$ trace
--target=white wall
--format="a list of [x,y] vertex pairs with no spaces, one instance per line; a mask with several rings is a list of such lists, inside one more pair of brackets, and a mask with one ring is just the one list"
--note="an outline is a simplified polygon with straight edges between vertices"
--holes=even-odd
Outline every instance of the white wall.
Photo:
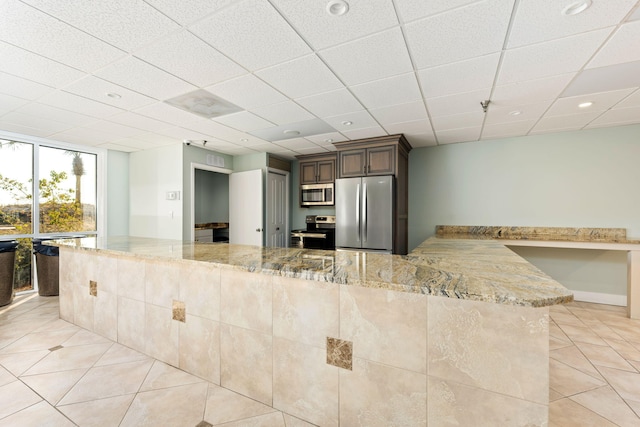
[[[131,236],[177,239],[182,240],[183,207],[182,202],[183,194],[182,143],[170,146],[131,153],[129,162],[130,196],[130,218],[129,231]],[[180,191],[180,200],[166,200],[167,191]]]
[[[512,225],[535,226],[608,227],[626,228],[629,236],[640,236],[640,125],[626,126],[439,146],[414,149],[410,152],[409,207],[409,243],[411,249],[433,234],[436,225]],[[621,272],[627,266],[621,261],[608,261],[598,268],[609,269],[609,275],[594,277],[574,250],[564,255],[557,251],[552,258],[555,264],[559,258],[565,267],[554,267],[552,276],[567,286],[584,286],[589,289],[601,289],[606,293],[625,294],[626,283],[620,283]],[[542,255],[528,253],[542,264]]]
[[129,235],[129,153],[117,151],[107,150],[107,194],[106,198],[107,228],[107,235],[112,236],[125,235]]

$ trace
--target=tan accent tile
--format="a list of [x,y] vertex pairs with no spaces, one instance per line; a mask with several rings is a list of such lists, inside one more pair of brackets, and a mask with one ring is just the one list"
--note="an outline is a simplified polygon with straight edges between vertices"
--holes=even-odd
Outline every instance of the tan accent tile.
[[178,365],[180,368],[206,379],[216,384],[220,384],[220,326],[219,322],[208,319],[195,316],[187,315],[187,322],[179,325],[179,358]]
[[554,359],[602,381],[603,379],[597,370],[592,364],[575,345],[571,345],[571,346],[560,349],[550,351],[550,358]]
[[210,384],[206,404],[204,419],[215,426],[225,423],[245,419],[275,412],[275,409],[216,385]]
[[118,426],[130,406],[135,394],[130,394],[119,396],[61,406],[56,408],[79,426],[96,427],[108,426],[109,425]]
[[89,294],[94,297],[97,296],[97,282],[92,280],[90,280],[89,283]]
[[590,375],[584,373],[561,362],[551,359],[549,362],[549,387],[564,396],[568,396],[603,386],[605,382],[597,379]]
[[191,263],[179,266],[181,271],[179,288],[180,300],[185,302],[189,309],[189,314],[216,321],[220,321],[220,269],[208,263]]
[[146,263],[142,260],[134,258],[127,258],[123,257],[117,259],[117,295],[128,298],[140,301],[145,301],[145,281]]
[[117,308],[118,314],[118,324],[117,328],[118,334],[118,342],[126,346],[145,353],[145,302],[123,297],[118,297],[118,304]]
[[609,386],[606,386],[572,396],[569,398],[619,426],[626,427],[634,427],[640,425],[640,418],[631,410],[620,396]]
[[220,385],[226,388],[242,394],[268,405],[272,405],[273,399],[273,337],[256,331],[223,324],[221,328],[220,340],[221,344],[221,372]]
[[340,425],[369,427],[370,426],[391,426],[395,425],[418,426],[426,426],[427,418],[427,375],[379,364],[356,358],[354,362],[353,371],[340,371]]
[[343,369],[352,370],[353,354],[353,343],[350,341],[327,337],[327,358],[326,363]]
[[184,323],[186,320],[186,310],[185,303],[181,301],[179,301],[173,300],[172,305],[172,319]]
[[610,347],[606,346],[602,346],[584,343],[576,342],[577,346],[594,365],[604,366],[629,371],[636,372],[634,368],[626,361],[614,350]]
[[144,336],[139,338],[145,341],[144,353],[149,355],[154,358],[174,366],[178,366],[179,362],[179,353],[178,349],[179,339],[179,329],[180,323],[172,321],[172,316],[171,309],[157,306],[150,304],[145,304],[145,331]]
[[221,270],[221,321],[228,324],[271,334],[273,330],[273,295],[272,276],[258,274],[232,270]]
[[153,364],[150,370],[141,386],[139,391],[142,392],[166,388],[200,383],[204,381],[203,379],[179,369],[171,366],[159,361],[153,361]]
[[427,345],[427,297],[423,295],[342,285],[340,289],[340,337],[358,344],[354,349],[354,356],[417,372],[426,373]]
[[317,425],[328,426],[338,426],[338,407],[339,369],[326,364],[326,349],[274,337],[274,370],[273,407]]
[[42,401],[2,419],[2,423],[7,426],[39,426],[74,427],[75,425],[67,419],[48,403],[46,401]]
[[616,424],[608,421],[594,412],[567,398],[564,398],[550,403],[549,410],[549,418],[550,420],[549,427],[616,427]]

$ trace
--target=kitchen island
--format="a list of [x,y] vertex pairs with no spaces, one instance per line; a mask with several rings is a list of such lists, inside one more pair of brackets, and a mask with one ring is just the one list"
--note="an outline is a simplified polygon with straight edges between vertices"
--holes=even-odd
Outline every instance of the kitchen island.
[[60,240],[60,310],[62,318],[177,367],[319,426],[451,425],[546,425],[548,417],[548,305],[572,301],[572,293],[496,241],[430,238],[406,256],[217,244],[186,243],[177,241],[125,237],[104,239]]

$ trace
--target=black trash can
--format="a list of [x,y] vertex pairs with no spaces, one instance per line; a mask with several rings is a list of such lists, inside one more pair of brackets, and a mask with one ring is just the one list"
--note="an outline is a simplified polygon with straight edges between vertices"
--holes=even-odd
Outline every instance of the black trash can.
[[55,296],[59,295],[59,248],[41,243],[47,240],[54,240],[52,239],[33,239],[33,248],[35,256],[38,287],[38,292],[40,296]]
[[15,263],[15,254],[18,244],[14,239],[10,241],[0,241],[0,306],[8,305],[13,301],[14,293],[13,287]]

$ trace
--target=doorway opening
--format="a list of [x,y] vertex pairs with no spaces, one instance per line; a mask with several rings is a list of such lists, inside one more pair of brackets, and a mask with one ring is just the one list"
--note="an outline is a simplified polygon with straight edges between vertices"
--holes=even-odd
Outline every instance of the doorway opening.
[[232,170],[200,164],[192,163],[191,180],[191,241],[206,242],[229,242],[229,176]]

